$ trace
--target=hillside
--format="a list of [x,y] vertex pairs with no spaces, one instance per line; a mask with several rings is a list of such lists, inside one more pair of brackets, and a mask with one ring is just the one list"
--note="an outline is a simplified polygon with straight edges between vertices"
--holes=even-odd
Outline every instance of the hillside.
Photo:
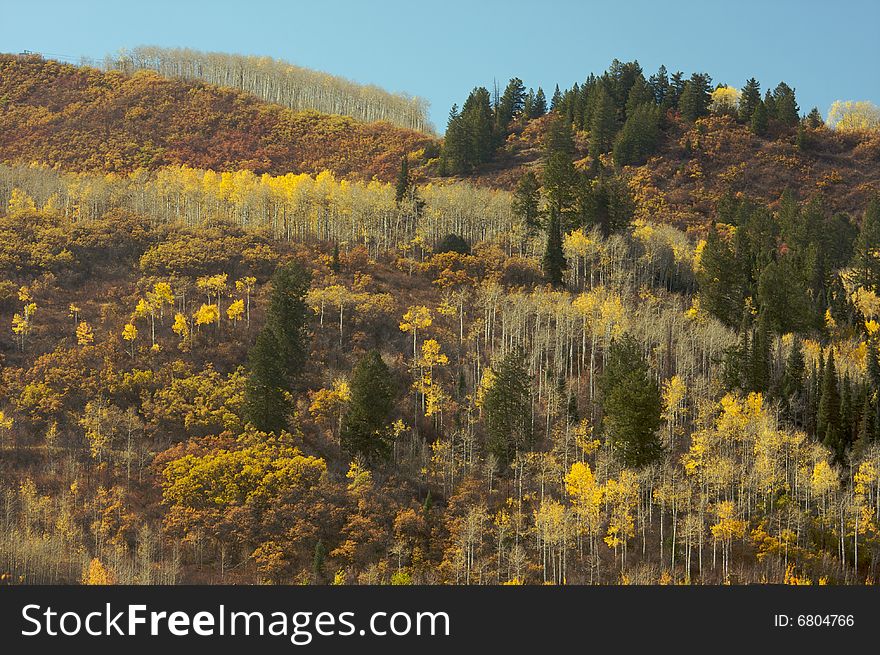
[[129,73],[138,70],[153,70],[164,76],[198,80],[221,86],[233,87],[297,111],[312,110],[324,113],[348,115],[365,122],[386,121],[404,128],[430,133],[426,101],[401,94],[393,94],[372,85],[360,85],[348,80],[298,66],[268,57],[245,56],[225,53],[209,53],[185,49],[172,49],[142,46],[109,58],[105,62],[114,68]]
[[423,134],[384,123],[362,123],[351,118],[308,111],[295,112],[235,90],[192,81],[166,79],[153,72],[139,72],[132,75],[73,66],[39,58],[0,55],[0,160],[28,163],[37,161],[75,171],[127,172],[137,168],[151,169],[170,164],[225,170],[249,169],[257,173],[318,172],[329,168],[342,177],[392,179],[404,154],[430,149],[435,141]]
[[[797,146],[795,130],[781,129],[766,136],[758,136],[728,116],[707,116],[692,124],[671,113],[662,132],[657,152],[641,165],[624,167],[623,172],[632,187],[639,217],[645,220],[674,225],[683,229],[691,227],[703,229],[713,220],[718,202],[727,193],[737,194],[773,205],[787,188],[803,201],[821,193],[831,209],[858,216],[871,196],[880,190],[880,134],[847,134],[824,128],[809,131],[809,146],[802,149]],[[483,165],[465,178],[477,184],[513,191],[524,171],[541,169],[547,126],[552,119],[550,115],[514,125],[492,162]],[[574,135],[578,167],[587,168],[590,163],[587,132],[578,132]]]
[[781,84],[765,96],[775,116],[764,123],[714,103],[706,75],[694,75],[674,101],[649,93],[642,73],[629,75],[638,103],[619,87],[627,64],[543,104],[514,80],[495,105],[487,89],[474,89],[442,142],[385,124],[286,109],[231,89],[143,73],[100,72],[31,58],[3,57],[0,96],[0,571],[0,583],[567,584],[874,584],[880,577],[880,209],[876,129],[847,134],[799,116],[791,87]]

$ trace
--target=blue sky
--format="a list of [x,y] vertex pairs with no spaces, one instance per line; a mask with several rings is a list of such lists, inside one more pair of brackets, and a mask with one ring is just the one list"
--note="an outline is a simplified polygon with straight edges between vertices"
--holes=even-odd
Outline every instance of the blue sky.
[[431,118],[442,133],[451,103],[461,103],[471,88],[519,76],[527,86],[543,86],[549,97],[556,82],[563,88],[607,67],[612,59],[638,60],[649,74],[663,62],[669,70],[706,71],[717,81],[739,86],[752,75],[771,88],[783,79],[795,88],[802,111],[818,106],[824,115],[835,99],[870,100],[880,105],[880,0],[854,0],[846,2],[778,0],[683,1],[607,0],[603,2],[562,0],[445,0],[434,2],[328,0],[290,1],[242,0],[124,2],[43,0],[39,2],[0,0],[0,52],[29,50],[63,55],[101,57],[120,48],[146,44],[267,55],[356,80],[424,97],[431,102]]

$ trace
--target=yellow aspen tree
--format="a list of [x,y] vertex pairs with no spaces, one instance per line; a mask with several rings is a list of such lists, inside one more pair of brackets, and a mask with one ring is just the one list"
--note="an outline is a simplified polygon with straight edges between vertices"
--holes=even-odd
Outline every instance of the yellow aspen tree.
[[251,295],[254,287],[257,281],[255,277],[247,276],[236,281],[235,285],[237,292],[245,294],[245,308],[246,326],[249,330],[250,324],[250,309]]
[[130,346],[130,353],[133,358],[134,355],[135,341],[138,335],[138,330],[134,323],[130,322],[123,327],[122,336],[125,341],[129,342]]
[[76,328],[76,336],[78,345],[83,346],[91,345],[94,340],[94,335],[92,330],[86,321],[81,321]]
[[92,558],[89,565],[88,570],[84,573],[82,583],[85,585],[111,585],[115,584],[114,577],[106,568],[98,558]]

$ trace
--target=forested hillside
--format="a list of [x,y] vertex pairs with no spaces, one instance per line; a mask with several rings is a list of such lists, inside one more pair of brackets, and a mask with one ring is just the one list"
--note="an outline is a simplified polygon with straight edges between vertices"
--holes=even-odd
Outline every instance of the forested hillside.
[[363,123],[349,117],[307,111],[295,112],[235,90],[196,82],[168,79],[147,71],[128,75],[44,60],[36,56],[0,55],[0,159],[24,163],[41,162],[75,171],[127,172],[140,168],[151,169],[174,163],[218,170],[248,169],[257,173],[317,172],[332,168],[338,175],[364,179],[393,179],[403,155],[416,152],[416,160],[434,147],[433,138],[383,122]]
[[[388,150],[321,151],[317,136],[307,166],[281,155],[260,167],[243,153],[219,159],[209,143],[234,119],[250,139],[257,120],[298,121],[302,116],[229,90],[141,73],[130,76],[9,57],[4,59],[0,193],[0,402],[0,576],[15,583],[596,584],[875,584],[880,573],[880,218],[877,147],[880,112],[868,103],[841,103],[827,116],[799,111],[793,87],[781,83],[763,97],[753,79],[740,90],[712,83],[706,74],[645,76],[636,63],[614,62],[608,72],[548,97],[515,79],[496,98],[479,86],[451,116],[441,148],[412,132],[312,114],[318,126],[339,120],[348,126],[333,144],[369,129],[400,136]],[[101,159],[115,139],[135,133],[120,107],[135,97],[147,122],[122,166]],[[234,107],[199,128],[203,147],[172,135],[189,134],[188,101]],[[167,151],[148,162],[136,159],[153,133]],[[84,117],[122,115],[108,134]],[[60,127],[83,141],[46,140]]]
[[430,132],[430,125],[427,115],[427,104],[423,99],[389,93],[375,86],[360,85],[344,79],[297,66],[273,58],[202,52],[186,49],[169,49],[144,46],[120,53],[106,60],[105,65],[128,73],[138,70],[153,70],[165,76],[199,80],[221,86],[233,87],[297,111],[312,110],[324,113],[347,115],[365,122],[386,121],[407,129]]

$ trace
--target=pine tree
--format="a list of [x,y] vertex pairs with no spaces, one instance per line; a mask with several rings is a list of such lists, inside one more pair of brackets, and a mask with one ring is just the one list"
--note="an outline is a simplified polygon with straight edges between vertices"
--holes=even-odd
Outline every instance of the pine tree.
[[856,439],[852,451],[852,461],[857,461],[862,458],[870,446],[876,439],[876,428],[875,421],[877,409],[872,402],[870,393],[866,393],[863,401]]
[[559,217],[556,209],[551,206],[547,230],[547,236],[545,252],[542,261],[542,268],[546,279],[553,287],[561,287],[563,283],[563,275],[567,266],[562,247],[562,237]]
[[753,133],[757,135],[762,136],[766,134],[768,126],[768,113],[766,105],[763,100],[756,105],[750,122],[750,126]]
[[821,389],[817,419],[817,437],[834,453],[837,460],[842,461],[843,450],[844,446],[840,417],[841,402],[836,371],[834,353],[832,348],[825,364],[821,382]]
[[395,192],[395,201],[398,206],[405,199],[411,185],[409,170],[408,156],[404,156],[401,161],[400,169],[397,178]]
[[659,138],[660,109],[654,103],[643,104],[628,112],[627,120],[615,139],[613,150],[614,163],[618,166],[622,166],[643,163],[647,157],[655,151]]
[[631,224],[635,209],[635,205],[631,191],[625,179],[616,175],[603,174],[584,187],[582,194],[581,205],[584,225],[598,227],[604,237],[626,230]]
[[880,289],[880,258],[878,254],[880,250],[880,199],[874,198],[869,201],[865,211],[860,231],[855,243],[855,251],[852,266],[856,275],[856,281],[859,285],[876,292]]
[[529,116],[531,118],[538,118],[545,115],[547,112],[547,101],[543,90],[539,85]]
[[350,401],[342,420],[340,435],[343,448],[352,455],[359,456],[373,462],[386,460],[390,457],[392,446],[392,437],[389,426],[394,397],[394,385],[388,368],[377,350],[371,350],[360,359],[352,373],[350,385]]
[[854,415],[855,409],[853,405],[855,401],[851,384],[848,373],[845,372],[841,386],[841,397],[840,420],[841,440],[844,448],[849,448],[853,441],[853,425],[855,421]]
[[676,71],[670,78],[667,98],[668,106],[677,108],[679,105],[680,99],[687,82],[684,78],[684,74],[680,71]]
[[708,114],[708,110],[711,100],[711,77],[703,73],[694,73],[685,85],[684,89],[679,100],[679,109],[683,118],[690,122],[694,122],[699,118]]
[[300,374],[305,364],[309,349],[308,336],[308,321],[311,313],[304,299],[311,280],[310,274],[297,262],[290,262],[279,267],[273,275],[266,326],[273,334],[277,343],[277,355],[283,366],[283,376],[289,388]]
[[505,90],[495,108],[497,130],[499,134],[503,133],[517,116],[521,115],[524,109],[526,96],[525,89],[522,81],[518,78],[511,78]]
[[755,78],[750,78],[742,88],[741,93],[738,110],[739,118],[743,123],[750,124],[755,111],[761,102],[760,85]]
[[503,472],[519,453],[530,450],[533,446],[534,438],[532,426],[531,383],[523,353],[516,351],[510,351],[493,366],[495,377],[492,385],[486,392],[484,399],[485,422],[488,450],[495,456]]
[[805,365],[804,354],[801,340],[796,336],[792,339],[791,348],[785,366],[781,387],[782,399],[785,404],[789,418],[796,420],[802,407],[804,396],[804,385]]
[[757,392],[766,393],[770,386],[770,353],[771,345],[767,318],[765,314],[760,313],[752,337],[750,364],[751,379],[750,390]]
[[713,226],[709,231],[700,261],[700,268],[697,274],[701,307],[730,327],[734,328],[739,324],[745,293],[745,285],[744,276],[733,250],[728,242],[721,237]]
[[611,149],[617,129],[616,109],[612,98],[606,90],[604,85],[600,84],[593,95],[592,104],[589,143],[589,155],[596,159],[602,154],[607,152]]
[[534,172],[528,171],[520,178],[513,195],[512,208],[515,215],[522,221],[527,235],[532,235],[542,227],[540,212],[540,184]]
[[287,416],[291,408],[282,385],[285,378],[285,373],[279,353],[280,348],[274,332],[267,326],[259,334],[249,354],[249,373],[245,384],[244,403],[244,416],[258,431],[279,433],[287,427]]
[[825,125],[823,118],[817,107],[814,106],[808,114],[806,118],[806,122],[808,127],[812,129],[819,129]]
[[559,85],[557,84],[553,95],[551,99],[550,111],[552,112],[557,110],[559,108],[562,101],[562,95],[559,88]]
[[661,64],[657,73],[651,76],[648,81],[648,86],[652,92],[654,97],[654,101],[658,106],[669,107],[668,93],[669,95],[669,79],[666,67]]
[[570,124],[563,117],[555,117],[549,126],[545,141],[545,153],[543,175],[543,184],[549,207],[556,211],[561,225],[568,227],[576,210],[580,177],[573,164],[574,142]]
[[629,91],[626,101],[626,116],[627,118],[637,109],[645,105],[654,105],[654,95],[643,76],[640,73],[635,79]]
[[797,124],[799,120],[799,108],[796,101],[795,90],[782,81],[775,89],[773,93],[774,105],[774,110],[773,117],[786,126],[793,126]]
[[623,466],[640,467],[651,464],[662,457],[663,449],[658,433],[661,423],[662,401],[659,388],[642,355],[638,344],[629,334],[611,344],[608,355],[608,361],[600,379],[600,388],[602,392],[603,424],[615,456]]

